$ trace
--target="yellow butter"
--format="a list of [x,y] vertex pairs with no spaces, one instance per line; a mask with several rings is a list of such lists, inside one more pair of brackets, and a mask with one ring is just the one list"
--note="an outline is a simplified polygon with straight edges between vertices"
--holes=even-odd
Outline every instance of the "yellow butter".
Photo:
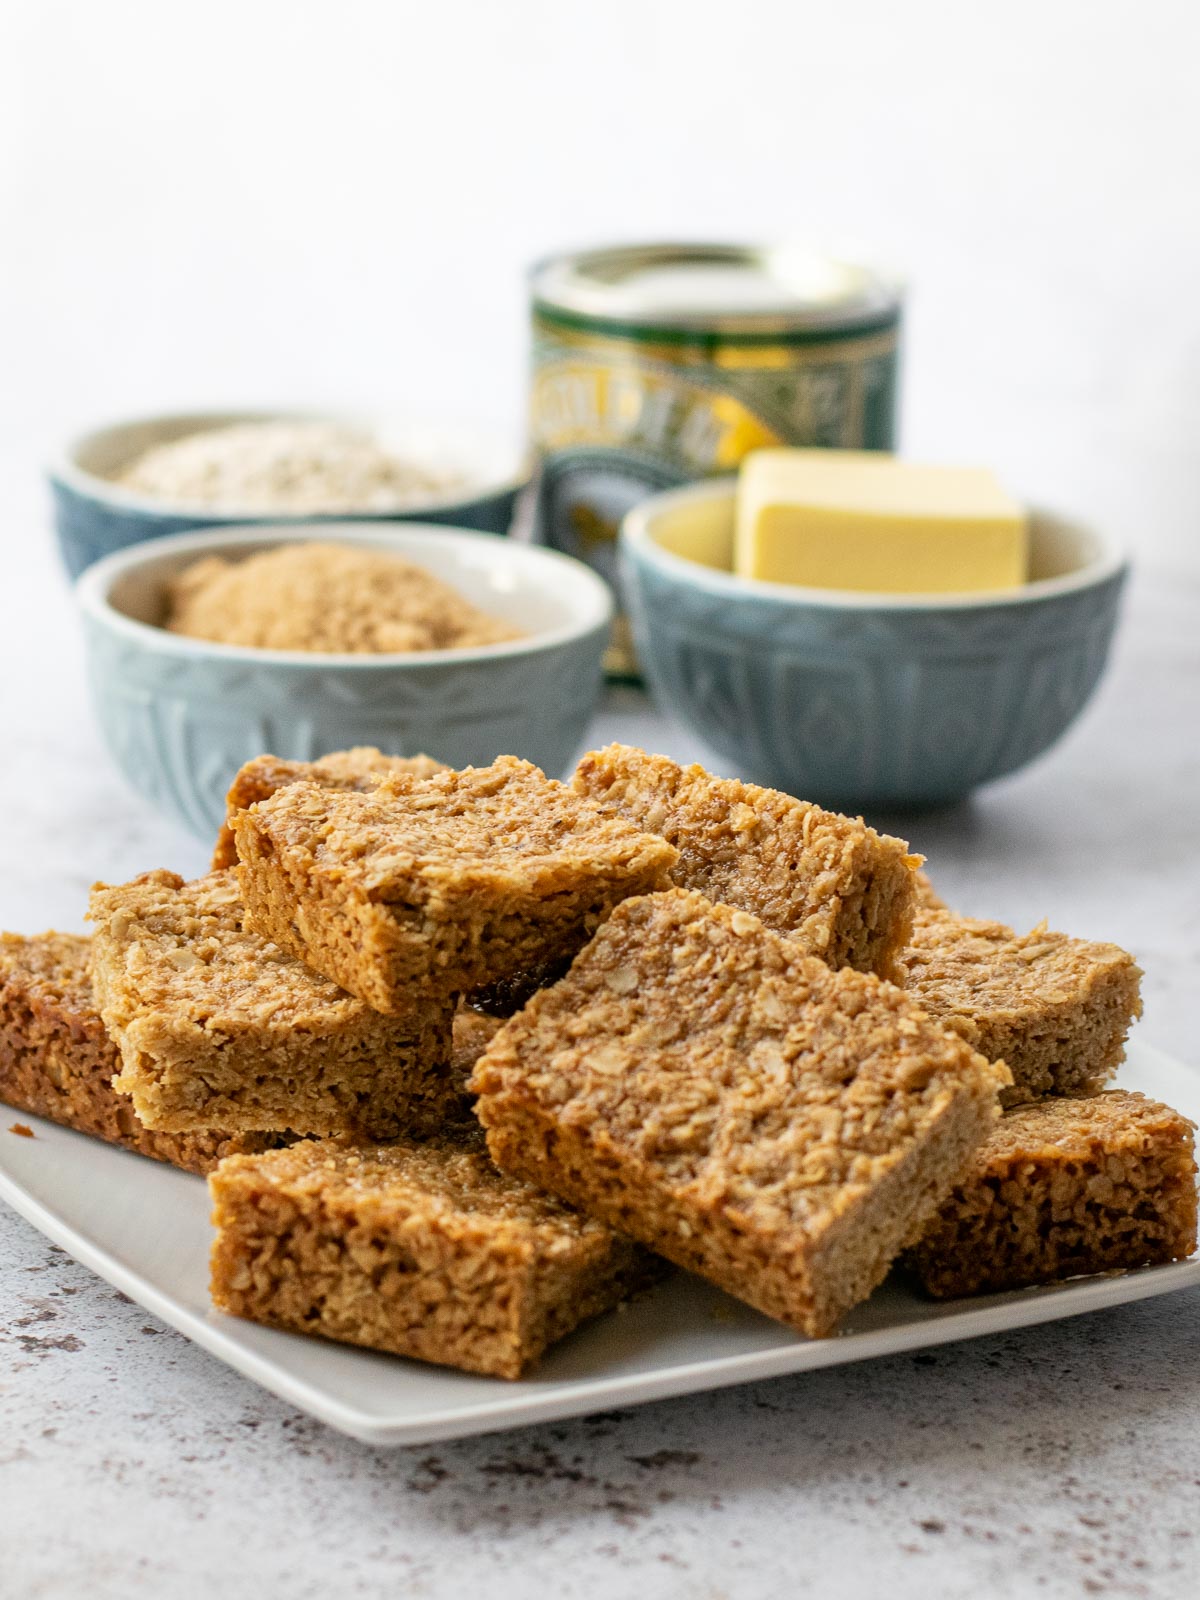
[[892,593],[992,592],[1025,583],[1028,564],[1028,526],[1025,512],[987,469],[922,466],[879,452],[798,449],[753,452],[743,461],[738,483],[734,569],[739,576],[804,586]]

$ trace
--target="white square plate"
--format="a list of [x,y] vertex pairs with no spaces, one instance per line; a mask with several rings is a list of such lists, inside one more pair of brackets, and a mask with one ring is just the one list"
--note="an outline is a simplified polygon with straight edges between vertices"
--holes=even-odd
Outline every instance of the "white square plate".
[[[1083,1313],[1200,1283],[1200,1259],[943,1305],[925,1300],[899,1279],[887,1283],[847,1318],[839,1337],[809,1341],[680,1272],[618,1313],[602,1318],[555,1346],[531,1378],[510,1384],[255,1326],[212,1311],[207,1295],[208,1195],[203,1180],[23,1115],[36,1134],[33,1140],[0,1131],[0,1195],[51,1239],[156,1315],[246,1376],[339,1430],[377,1445],[412,1445],[595,1411],[958,1340]],[[1134,1043],[1121,1076],[1122,1086],[1143,1091],[1200,1122],[1200,1075],[1146,1045]]]

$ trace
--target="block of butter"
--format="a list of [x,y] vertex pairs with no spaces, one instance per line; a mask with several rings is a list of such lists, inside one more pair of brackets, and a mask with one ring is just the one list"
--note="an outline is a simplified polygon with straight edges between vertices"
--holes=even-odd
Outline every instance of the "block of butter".
[[738,576],[813,587],[893,593],[983,592],[1011,588],[1027,581],[1028,525],[1024,509],[1004,491],[990,471],[971,468],[922,466],[880,452],[802,449],[754,451],[741,464],[737,495],[734,570]]

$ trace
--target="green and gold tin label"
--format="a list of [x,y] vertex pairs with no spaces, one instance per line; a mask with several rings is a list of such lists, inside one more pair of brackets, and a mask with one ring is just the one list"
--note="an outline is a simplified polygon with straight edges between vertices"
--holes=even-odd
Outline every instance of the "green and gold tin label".
[[541,542],[586,560],[615,585],[616,536],[626,511],[648,495],[684,482],[733,471],[749,451],[779,445],[887,449],[893,446],[897,366],[898,318],[866,331],[805,331],[786,336],[729,338],[712,334],[590,330],[572,316],[535,309],[530,434],[538,464],[536,535]]

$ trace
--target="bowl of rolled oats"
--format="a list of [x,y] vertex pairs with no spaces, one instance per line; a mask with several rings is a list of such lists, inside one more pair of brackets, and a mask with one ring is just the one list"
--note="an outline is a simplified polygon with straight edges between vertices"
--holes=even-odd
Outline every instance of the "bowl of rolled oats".
[[347,747],[370,747],[388,757],[424,755],[456,768],[487,765],[501,753],[516,753],[558,777],[577,755],[601,687],[603,655],[611,627],[612,591],[587,565],[560,553],[490,534],[411,522],[385,527],[357,522],[250,526],[170,536],[117,552],[88,568],[76,583],[94,707],[110,753],[134,789],[201,837],[213,833],[225,814],[225,793],[240,766],[265,750],[284,761],[310,761]]
[[380,419],[296,412],[246,412],[176,414],[110,425],[75,438],[49,470],[60,549],[71,577],[113,551],[150,539],[206,527],[264,522],[417,521],[506,534],[528,472],[520,451],[501,439],[468,429],[431,429]]

